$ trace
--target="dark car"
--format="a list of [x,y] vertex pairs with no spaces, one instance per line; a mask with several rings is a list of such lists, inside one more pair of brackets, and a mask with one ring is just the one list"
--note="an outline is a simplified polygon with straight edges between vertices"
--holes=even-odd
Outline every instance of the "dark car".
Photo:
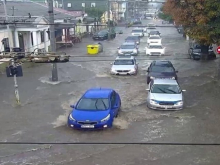
[[[97,33],[96,32],[93,36],[93,40],[107,40],[108,38],[108,33],[110,33],[106,30],[102,30],[104,31],[101,31]],[[116,37],[116,33],[112,33],[111,35],[111,39],[115,38]]]
[[177,80],[177,74],[176,74],[178,71],[177,72],[170,61],[153,61],[150,65],[147,71],[148,72],[147,79],[147,84],[149,84],[152,79],[173,79]]
[[140,37],[138,36],[128,36],[125,40],[125,42],[134,42],[139,45],[140,43]]
[[[188,51],[189,57],[193,59],[194,60],[200,60],[201,58],[202,53],[202,49],[201,45],[193,41],[189,43],[189,49]],[[211,46],[209,46],[208,59],[215,59],[216,57],[216,55],[214,51],[213,52],[213,47]]]
[[156,31],[151,31],[148,33],[148,37],[155,36],[160,36],[161,33],[160,32],[155,30]]

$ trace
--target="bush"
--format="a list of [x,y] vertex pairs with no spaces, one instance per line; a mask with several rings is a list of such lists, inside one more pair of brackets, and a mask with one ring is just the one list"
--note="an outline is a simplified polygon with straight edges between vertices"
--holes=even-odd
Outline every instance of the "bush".
[[159,18],[164,20],[167,21],[172,22],[173,21],[172,16],[168,14],[164,14],[163,12],[160,12],[158,15]]

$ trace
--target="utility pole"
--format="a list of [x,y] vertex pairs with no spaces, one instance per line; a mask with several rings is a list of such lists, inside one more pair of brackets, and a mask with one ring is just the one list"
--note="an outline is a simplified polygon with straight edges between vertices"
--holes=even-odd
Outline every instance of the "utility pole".
[[[19,91],[18,92],[17,78],[15,73],[14,78],[14,82],[15,92],[15,96],[17,104],[20,104]],[[7,27],[8,37],[9,43],[9,47],[11,47],[11,43],[13,43],[9,41],[11,41],[10,35],[11,37],[11,33],[9,25],[8,24],[6,25]],[[8,21],[8,17],[6,5],[5,0],[3,0],[4,9],[5,13],[5,15],[6,23]],[[12,58],[11,63],[12,66],[15,66],[14,59],[15,58]]]
[[[50,28],[49,26],[50,30],[50,38],[51,52],[55,53],[56,51],[56,41],[55,34],[54,19],[53,4],[53,0],[48,0],[48,10],[49,18]],[[58,76],[57,65],[55,62],[52,67],[52,81],[58,81]]]
[[108,20],[108,29],[109,31],[108,36],[108,40],[112,39],[111,38],[111,33],[110,20],[110,0],[108,0],[108,6],[107,4],[108,8],[107,6],[108,10],[108,14],[107,12]]

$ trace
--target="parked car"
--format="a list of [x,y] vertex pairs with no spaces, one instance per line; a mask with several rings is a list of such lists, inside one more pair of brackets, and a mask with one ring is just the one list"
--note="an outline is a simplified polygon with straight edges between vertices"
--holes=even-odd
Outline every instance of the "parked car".
[[147,43],[149,44],[153,43],[151,44],[161,44],[161,42],[162,38],[159,36],[152,36],[147,39]]
[[156,61],[154,61],[152,62],[147,70],[148,74],[147,75],[147,84],[149,84],[152,79],[160,78],[167,79],[173,79],[177,80],[177,75],[178,71],[176,71],[174,67],[170,61],[160,60]]
[[179,110],[183,109],[184,105],[184,101],[183,92],[185,92],[185,90],[181,90],[181,89],[177,81],[176,80],[168,79],[154,79],[156,80],[152,80],[149,85],[149,89],[147,89],[148,93],[147,98],[147,104],[148,108],[162,110]]
[[[202,48],[200,44],[195,42],[196,41],[191,41],[189,44],[189,49],[188,51],[189,57],[195,60],[200,60],[200,59],[202,55]],[[213,52],[213,48],[210,44],[208,54],[208,59],[215,59],[216,57],[216,55],[214,51]]]
[[119,48],[118,46],[118,55],[138,55],[139,51],[138,50],[138,45],[134,42],[127,42],[123,43]]
[[112,127],[113,122],[115,117],[117,117],[119,113],[121,105],[121,100],[119,94],[114,90],[110,88],[92,88],[88,90],[87,90],[75,105],[71,105],[70,107],[74,109],[71,112],[68,117],[68,123],[67,123],[69,127],[77,129],[101,129],[108,128]]
[[164,55],[165,53],[165,47],[160,44],[156,45],[154,44],[149,44],[146,48],[146,55]]
[[144,30],[139,28],[134,28],[136,29],[133,29],[131,33],[133,35],[131,36],[136,36],[143,37],[144,35]]
[[[108,38],[108,32],[109,34],[108,30],[104,30],[99,32],[98,32],[93,35],[93,40],[107,40]],[[115,38],[116,37],[116,33],[115,32],[111,34],[111,39]]]
[[162,34],[160,32],[155,30],[156,31],[151,31],[148,33],[148,37],[155,36],[160,36],[161,38],[160,34]]
[[136,75],[138,71],[138,63],[136,61],[135,57],[131,56],[118,56],[112,65],[111,70],[111,74],[116,75]]
[[125,40],[125,42],[134,42],[139,45],[140,43],[140,37],[138,36],[128,36]]

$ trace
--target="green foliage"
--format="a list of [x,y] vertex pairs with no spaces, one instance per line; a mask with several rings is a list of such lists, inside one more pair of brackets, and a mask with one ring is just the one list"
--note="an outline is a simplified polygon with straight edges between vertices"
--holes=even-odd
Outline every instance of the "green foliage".
[[96,7],[92,7],[90,8],[86,8],[85,11],[88,15],[90,17],[92,17],[100,19],[100,18],[103,14],[105,11],[105,9],[95,8]]
[[170,14],[166,14],[162,12],[161,11],[158,15],[159,18],[166,21],[170,21],[169,22],[173,20],[172,16]]
[[178,0],[167,0],[163,8],[164,13],[172,15],[173,18],[175,22],[179,25],[183,25],[185,32],[192,38],[196,40],[200,43],[205,45],[214,44],[220,44],[220,4],[219,0],[186,0],[182,2]]

